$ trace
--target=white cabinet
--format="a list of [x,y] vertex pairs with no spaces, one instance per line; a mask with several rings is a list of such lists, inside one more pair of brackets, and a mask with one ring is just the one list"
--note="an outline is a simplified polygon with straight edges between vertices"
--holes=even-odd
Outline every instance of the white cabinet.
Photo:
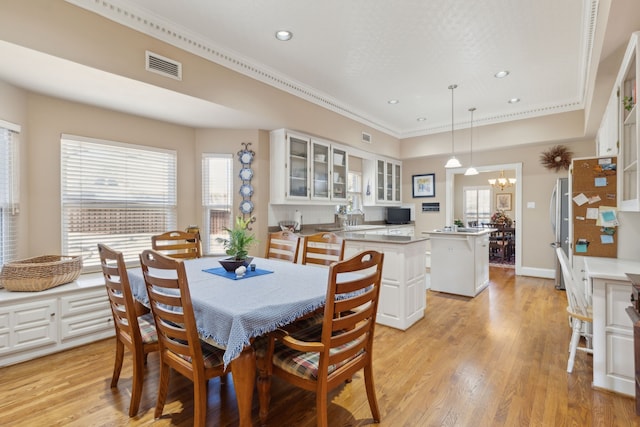
[[12,353],[26,351],[37,348],[55,347],[58,340],[56,316],[57,300],[53,298],[42,298],[20,304],[12,304],[0,307],[0,357]]
[[375,240],[364,241],[347,239],[345,245],[345,258],[349,258],[359,252],[366,250],[375,250],[384,253],[381,290],[378,304],[377,323],[403,330],[407,329],[423,317],[426,306],[426,296],[425,283],[426,277],[425,262],[426,240],[419,239],[408,242],[394,243]]
[[596,278],[592,280],[593,292],[592,298],[593,302],[593,386],[606,389],[633,396],[635,392],[634,371],[634,355],[633,326],[625,310],[630,305],[631,283],[627,281],[620,281]]
[[597,156],[616,156],[618,153],[618,147],[619,137],[618,133],[619,121],[619,107],[618,96],[617,91],[612,93],[606,108],[601,125],[598,131],[596,140]]
[[283,129],[270,132],[270,170],[271,204],[303,203],[312,202],[316,203],[326,203],[345,202],[347,198],[348,153],[344,147],[321,139]]
[[471,297],[475,296],[489,285],[489,232],[474,233],[448,232],[428,232],[430,237],[431,253],[431,266],[430,270],[432,290]]
[[640,211],[640,177],[638,170],[639,151],[638,146],[640,139],[638,134],[639,130],[637,126],[640,110],[637,106],[637,79],[640,69],[638,62],[640,56],[638,52],[638,40],[640,32],[636,32],[632,35],[624,57],[622,66],[614,90],[618,99],[618,108],[620,112],[620,149],[619,158],[622,168],[618,181],[619,201],[619,209],[625,211]]
[[115,334],[108,299],[101,274],[82,275],[76,281],[40,292],[11,292],[0,288],[0,366],[6,366],[109,337]]
[[363,201],[365,205],[398,205],[402,202],[401,189],[401,180],[402,176],[401,171],[401,161],[387,158],[377,158],[373,159],[368,159],[363,162],[363,172],[364,178],[367,188]]

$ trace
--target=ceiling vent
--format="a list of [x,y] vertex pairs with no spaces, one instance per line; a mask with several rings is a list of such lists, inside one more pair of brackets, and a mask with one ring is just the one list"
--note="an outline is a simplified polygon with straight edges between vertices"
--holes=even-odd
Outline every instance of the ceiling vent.
[[363,132],[362,133],[362,142],[370,144],[372,143],[372,137],[370,134]]
[[146,70],[155,73],[178,80],[182,80],[182,64],[162,56],[146,50]]

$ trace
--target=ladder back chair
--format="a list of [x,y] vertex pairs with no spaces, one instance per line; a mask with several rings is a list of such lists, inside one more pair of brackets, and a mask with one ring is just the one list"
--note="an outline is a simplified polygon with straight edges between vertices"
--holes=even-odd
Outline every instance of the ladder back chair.
[[103,244],[98,244],[98,251],[100,256],[102,271],[113,317],[116,341],[116,355],[110,388],[115,388],[119,379],[123,362],[125,347],[132,353],[133,364],[132,387],[129,409],[129,416],[133,417],[137,414],[141,398],[144,376],[144,368],[148,353],[158,351],[159,347],[154,320],[151,313],[134,300],[129,283],[123,254]]
[[296,263],[298,258],[299,250],[299,243],[300,237],[294,233],[289,231],[280,231],[278,232],[269,233],[268,238],[265,258],[270,259],[277,259]]
[[194,426],[204,426],[206,422],[208,380],[225,374],[223,359],[223,351],[201,341],[198,334],[183,261],[171,258],[152,250],[145,250],[140,255],[140,259],[150,305],[156,325],[160,347],[160,375],[158,396],[154,417],[158,418],[162,415],[168,391],[170,368],[191,380],[194,387]]
[[[592,343],[592,335],[588,329],[588,325],[593,323],[592,314],[592,308],[587,301],[583,291],[579,288],[574,278],[567,256],[559,246],[556,251],[560,264],[565,284],[566,291],[566,295],[568,302],[567,310],[572,331],[567,369],[568,374],[572,372],[574,365],[576,351],[580,350],[588,353],[593,354]],[[587,344],[583,347],[579,346],[580,336],[585,338]]]
[[[293,385],[316,393],[317,426],[328,427],[328,392],[343,383],[348,382],[356,372],[363,369],[365,385],[369,405],[375,422],[379,422],[380,414],[376,397],[373,376],[372,358],[374,333],[381,282],[384,254],[376,251],[364,251],[349,259],[332,264],[329,268],[328,288],[324,313],[324,322],[296,332],[290,332],[280,329],[270,334],[265,356],[266,378],[260,378],[262,403],[268,408],[270,376],[275,375]],[[266,421],[268,411],[261,411],[262,422]],[[353,276],[345,273],[358,273]]]
[[185,259],[199,258],[202,256],[201,251],[201,246],[199,233],[191,233],[178,230],[174,230],[158,235],[152,236],[152,249],[172,258]]
[[322,232],[304,237],[302,259],[302,264],[312,264],[328,266],[334,262],[341,261],[344,259],[344,254],[345,240],[334,233],[326,232]]

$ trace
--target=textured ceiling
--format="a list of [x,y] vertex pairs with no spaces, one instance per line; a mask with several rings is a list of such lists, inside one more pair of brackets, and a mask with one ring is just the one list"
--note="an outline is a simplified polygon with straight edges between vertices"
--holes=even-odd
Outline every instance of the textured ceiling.
[[[270,1],[256,0],[229,1],[225,0],[67,0],[103,15],[333,110],[397,137],[404,137],[443,131],[451,125],[451,92],[447,87],[455,82],[455,125],[465,126],[469,118],[468,107],[477,107],[473,123],[480,125],[580,109],[583,105],[598,0],[547,0],[525,1],[495,0],[325,0],[321,1],[287,0]],[[289,29],[294,35],[290,42],[278,42],[273,35],[278,29]],[[494,75],[499,70],[509,70],[509,77],[497,79]],[[515,97],[522,99],[519,103],[509,105],[508,100]],[[389,99],[397,99],[399,104],[389,105]]]

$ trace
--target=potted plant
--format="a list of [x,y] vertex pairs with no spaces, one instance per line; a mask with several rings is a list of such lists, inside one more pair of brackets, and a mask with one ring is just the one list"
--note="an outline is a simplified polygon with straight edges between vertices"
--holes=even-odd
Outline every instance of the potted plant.
[[251,245],[257,242],[256,236],[249,231],[248,226],[251,222],[251,218],[245,220],[239,215],[235,220],[235,226],[231,229],[225,228],[229,235],[228,239],[220,238],[215,239],[224,245],[225,251],[230,257],[219,261],[226,271],[234,272],[238,266],[248,266],[254,257],[248,257],[248,252]]

